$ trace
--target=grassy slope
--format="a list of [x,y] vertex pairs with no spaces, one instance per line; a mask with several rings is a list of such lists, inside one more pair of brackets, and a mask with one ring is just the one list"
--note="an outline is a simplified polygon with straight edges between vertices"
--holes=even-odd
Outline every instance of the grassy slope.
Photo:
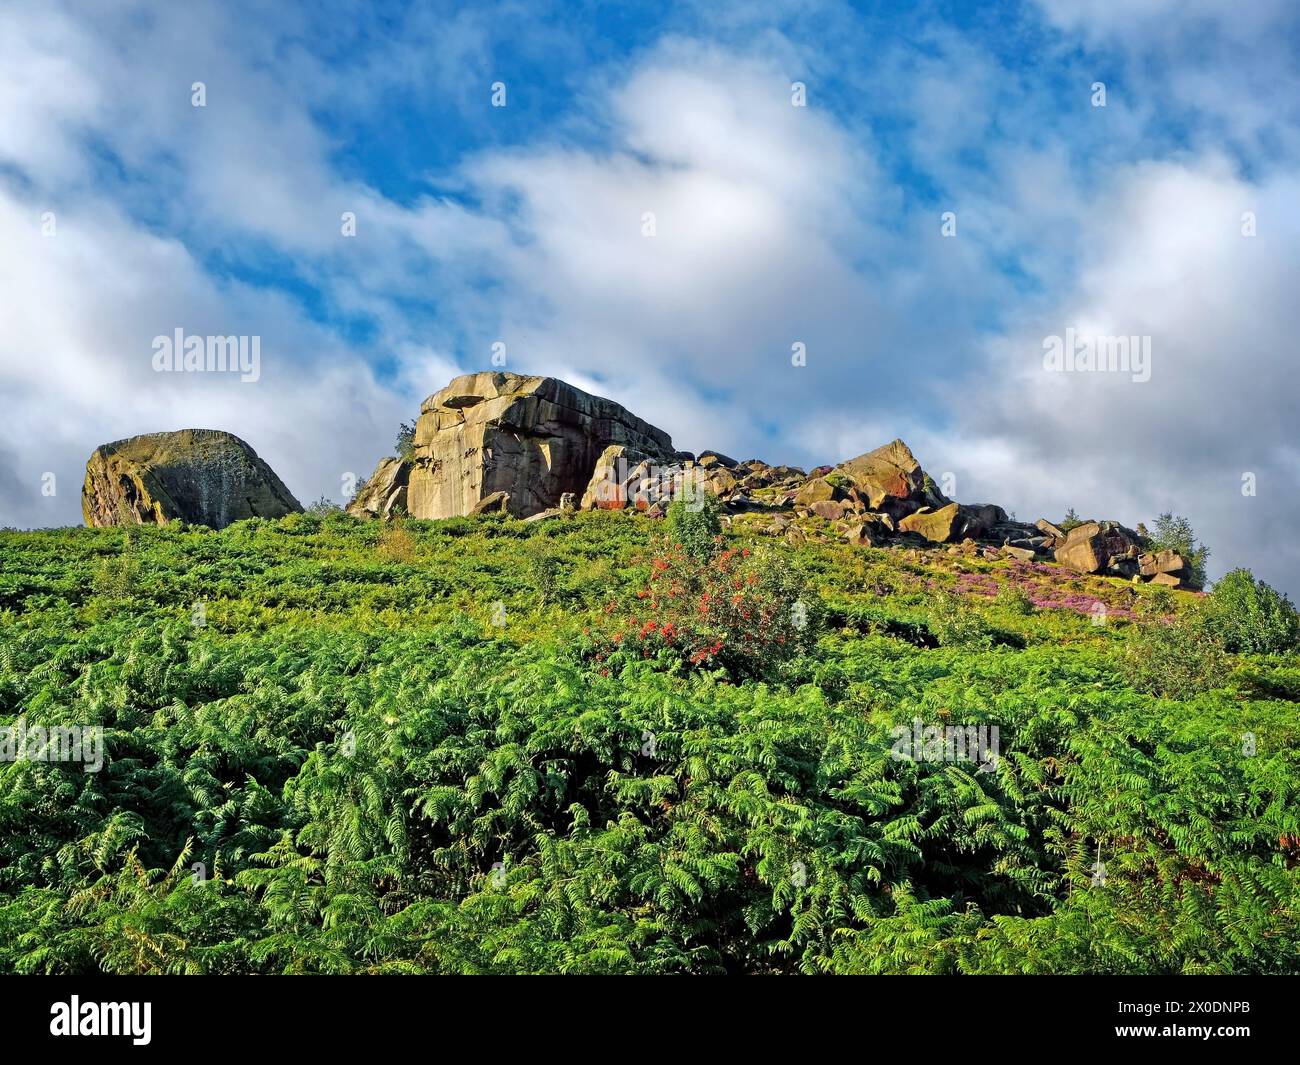
[[[240,523],[220,533],[182,528],[0,533],[0,721],[103,723],[111,759],[101,774],[30,762],[0,765],[0,971],[968,971],[1296,971],[1298,910],[1296,658],[1241,662],[1223,686],[1176,702],[1130,688],[1124,652],[1195,597],[1145,604],[1156,590],[939,551],[869,550],[833,542],[777,546],[777,564],[804,575],[826,609],[818,647],[763,683],[665,671],[646,661],[603,671],[582,654],[646,582],[657,524],[616,513],[532,525],[497,519],[408,522],[396,531],[340,516]],[[998,724],[1003,756],[995,774],[975,774],[973,765],[891,760],[891,725],[912,721]],[[192,624],[194,602],[203,601],[206,625]]]

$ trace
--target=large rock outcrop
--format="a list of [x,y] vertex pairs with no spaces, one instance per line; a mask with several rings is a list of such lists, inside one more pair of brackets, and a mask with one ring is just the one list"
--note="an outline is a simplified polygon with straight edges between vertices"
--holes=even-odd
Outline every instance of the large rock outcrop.
[[605,448],[618,444],[655,462],[670,465],[677,460],[669,435],[610,400],[594,396],[557,379],[500,372],[483,372],[460,376],[425,401],[415,428],[414,449],[406,495],[408,512],[415,518],[440,518],[470,514],[481,501],[498,492],[508,495],[508,512],[522,518],[556,507],[565,493],[584,494]]
[[82,514],[87,525],[162,524],[174,519],[219,528],[249,517],[277,518],[303,509],[281,480],[245,441],[229,433],[215,430],[192,429],[142,435],[100,446],[89,458],[82,493]]

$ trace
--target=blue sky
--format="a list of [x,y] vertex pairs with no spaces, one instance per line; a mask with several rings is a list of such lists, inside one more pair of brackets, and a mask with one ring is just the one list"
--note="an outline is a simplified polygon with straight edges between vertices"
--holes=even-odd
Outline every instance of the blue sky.
[[[0,524],[75,524],[83,463],[96,444],[141,432],[192,426],[226,428],[249,440],[303,500],[333,496],[390,450],[394,428],[455,373],[488,367],[493,343],[506,344],[508,370],[556,374],[617,399],[671,432],[679,446],[811,465],[843,459],[901,434],[933,475],[950,474],[960,500],[999,502],[1026,519],[1077,511],[1135,524],[1169,508],[1187,515],[1214,550],[1211,573],[1242,564],[1293,592],[1300,591],[1300,458],[1294,427],[1300,212],[1300,13],[1283,0],[1031,0],[1003,3],[410,4],[69,3],[10,1],[0,6],[0,425]],[[152,372],[151,339],[180,327],[191,333],[262,336],[263,372],[257,383]],[[1067,331],[1152,338],[1152,377],[1049,373],[1042,368],[1043,339]],[[791,83],[806,85],[807,107],[792,107]],[[807,366],[790,365],[791,344],[806,345]],[[507,106],[491,106],[493,82],[506,84]],[[342,213],[356,214],[356,237],[341,235]],[[192,83],[205,83],[206,106],[192,107]],[[956,236],[941,235],[944,211],[956,214]]]

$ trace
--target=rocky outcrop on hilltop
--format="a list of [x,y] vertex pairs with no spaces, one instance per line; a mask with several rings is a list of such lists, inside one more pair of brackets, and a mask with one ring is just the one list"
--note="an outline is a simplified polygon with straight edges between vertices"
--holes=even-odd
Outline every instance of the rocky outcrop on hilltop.
[[1192,569],[1180,555],[1145,553],[1143,538],[1113,521],[1089,522],[1065,530],[1043,519],[1032,525],[1012,519],[999,505],[948,500],[901,438],[838,464],[810,470],[753,459],[738,461],[711,449],[695,454],[675,450],[668,434],[619,405],[553,378],[489,372],[460,376],[424,402],[416,428],[411,459],[385,458],[347,509],[357,516],[386,518],[405,511],[418,519],[501,513],[538,521],[576,509],[634,509],[659,518],[674,498],[706,493],[719,499],[725,520],[757,515],[756,529],[801,542],[829,533],[855,544],[949,545],[949,550],[1004,555],[1024,562],[1051,560],[1074,571],[1185,586]]
[[244,440],[224,431],[191,429],[141,435],[99,446],[88,460],[82,494],[83,518],[89,527],[131,524],[163,524],[173,519],[220,529],[237,520],[254,517],[277,518],[303,509],[281,480]]
[[677,461],[670,436],[613,401],[595,396],[557,379],[497,372],[462,375],[424,402],[417,422],[406,496],[408,513],[417,518],[438,518],[469,514],[479,503],[499,492],[508,497],[504,507],[515,517],[527,517],[558,506],[564,494],[585,495],[600,458],[611,445],[621,446],[655,464],[668,465]]

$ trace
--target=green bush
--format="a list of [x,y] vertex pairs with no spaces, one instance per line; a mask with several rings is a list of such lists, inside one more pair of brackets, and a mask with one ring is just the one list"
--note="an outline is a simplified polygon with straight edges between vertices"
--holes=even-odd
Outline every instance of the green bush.
[[988,627],[977,612],[972,609],[958,596],[941,592],[933,597],[931,614],[927,620],[928,627],[941,647],[987,647],[992,645],[992,636]]
[[1248,569],[1239,568],[1227,574],[1217,582],[1207,600],[1207,620],[1210,627],[1229,651],[1256,654],[1280,653],[1296,649],[1300,636],[1300,619],[1289,599],[1262,580],[1257,580]]
[[1010,581],[1005,581],[999,587],[994,601],[999,605],[1016,614],[1025,616],[1033,614],[1035,608],[1032,598],[1026,590]]
[[694,498],[689,500],[683,497],[676,498],[667,509],[666,522],[670,539],[682,548],[690,558],[699,561],[708,559],[720,551],[722,529],[719,514],[720,508],[716,496],[707,492],[701,492]]
[[1207,624],[1204,615],[1184,614],[1171,619],[1154,618],[1143,623],[1125,648],[1122,664],[1125,679],[1136,690],[1166,698],[1187,699],[1222,687],[1227,683],[1230,670],[1223,643]]
[[723,669],[734,680],[779,677],[785,664],[811,651],[821,627],[823,611],[814,593],[787,567],[780,565],[771,549],[728,548],[707,559],[694,558],[679,545],[667,542],[651,561],[650,577],[629,605],[612,613],[608,630],[597,635],[591,655],[606,670],[646,658],[675,669],[702,670]]
[[410,461],[414,454],[414,443],[415,427],[414,423],[401,422],[399,426],[394,445],[397,457],[404,461]]
[[529,577],[542,605],[551,605],[558,601],[562,591],[562,579],[563,568],[555,553],[549,548],[546,535],[541,535],[529,541],[527,549],[527,560]]

